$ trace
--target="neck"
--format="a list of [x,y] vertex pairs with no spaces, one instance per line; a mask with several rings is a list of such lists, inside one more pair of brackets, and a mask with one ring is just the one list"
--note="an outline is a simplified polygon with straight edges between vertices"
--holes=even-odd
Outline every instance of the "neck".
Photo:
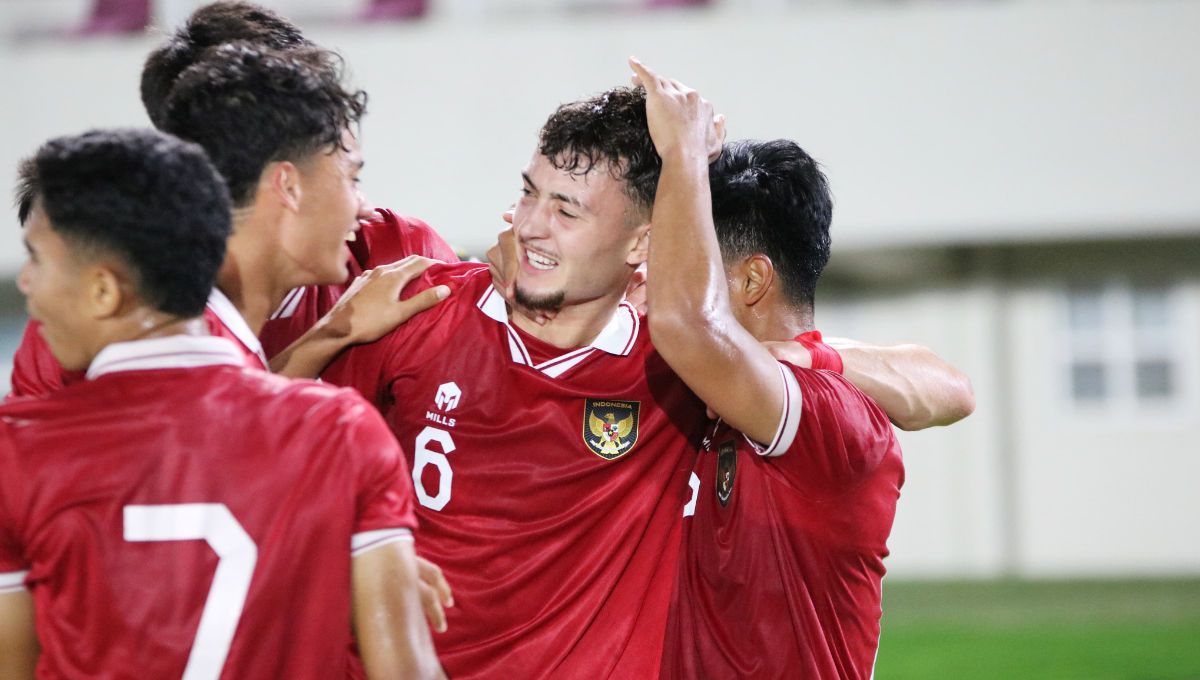
[[623,293],[614,293],[584,302],[567,305],[550,317],[519,307],[510,305],[509,317],[511,322],[523,331],[560,349],[573,349],[587,345],[597,338],[611,320],[623,298]]
[[776,300],[764,300],[749,308],[743,316],[743,323],[758,341],[784,341],[791,340],[802,333],[814,330],[812,305],[799,308]]
[[292,286],[278,276],[273,265],[280,249],[266,237],[272,229],[256,213],[253,208],[235,211],[233,234],[228,241],[226,255],[217,276],[217,286],[229,299],[242,315],[253,332],[259,334],[268,317],[279,305]]
[[98,331],[96,335],[96,344],[89,353],[88,364],[105,347],[112,344],[179,335],[198,336],[209,335],[207,324],[201,317],[182,318],[145,307],[141,307],[118,319],[113,320],[107,328]]

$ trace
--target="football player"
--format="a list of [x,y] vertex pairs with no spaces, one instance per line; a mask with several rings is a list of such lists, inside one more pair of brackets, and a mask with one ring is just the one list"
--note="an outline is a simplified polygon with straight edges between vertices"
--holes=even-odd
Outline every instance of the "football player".
[[42,337],[61,366],[86,377],[39,399],[17,399],[0,408],[0,678],[41,677],[262,677],[325,678],[345,676],[352,629],[370,677],[442,677],[421,608],[413,541],[412,491],[402,454],[383,421],[357,394],[309,382],[291,381],[245,365],[245,349],[230,338],[212,335],[202,315],[223,262],[231,227],[230,198],[225,183],[198,146],[153,131],[97,131],[49,141],[21,168],[19,192],[29,258],[18,280]]

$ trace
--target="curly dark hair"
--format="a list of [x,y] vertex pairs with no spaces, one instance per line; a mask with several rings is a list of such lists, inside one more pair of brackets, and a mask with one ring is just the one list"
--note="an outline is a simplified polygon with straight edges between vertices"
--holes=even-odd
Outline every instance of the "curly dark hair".
[[346,90],[342,82],[342,59],[333,52],[317,48],[297,48],[281,52],[242,41],[214,47],[181,74],[166,102],[163,130],[203,146],[228,183],[235,205],[249,205],[264,168],[271,162],[287,160],[297,162],[341,146],[343,133],[357,124],[366,111],[366,92]]
[[48,141],[32,157],[19,164],[17,202],[23,224],[37,201],[53,229],[78,252],[114,256],[128,268],[141,299],[160,311],[182,317],[200,316],[213,287],[231,229],[231,203],[226,185],[200,146],[148,129],[95,130]]
[[205,5],[194,12],[183,26],[174,32],[165,43],[150,53],[143,66],[140,88],[142,102],[152,123],[161,130],[164,122],[166,99],[180,74],[199,59],[208,48],[236,41],[244,41],[279,50],[312,46],[296,25],[269,9],[247,2],[222,2]]
[[781,277],[785,294],[796,305],[809,306],[813,305],[817,281],[829,260],[831,247],[830,229],[833,201],[827,181],[817,162],[792,140],[781,139],[769,141],[746,140],[727,143],[719,159],[710,166],[710,184],[716,233],[724,260],[730,261],[756,254],[766,254]]
[[646,96],[643,88],[618,87],[586,99],[562,105],[547,119],[539,134],[539,152],[548,158],[556,168],[580,175],[585,174],[598,164],[607,164],[614,178],[623,181],[626,194],[632,200],[640,218],[648,218],[654,202],[662,162],[649,135],[646,111]]

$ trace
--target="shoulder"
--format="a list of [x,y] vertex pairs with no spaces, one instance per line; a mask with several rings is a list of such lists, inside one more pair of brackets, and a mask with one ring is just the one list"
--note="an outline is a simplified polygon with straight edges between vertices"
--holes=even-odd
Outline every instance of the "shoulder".
[[434,263],[423,275],[409,284],[402,293],[402,298],[406,298],[428,288],[439,285],[447,285],[451,290],[452,297],[465,296],[476,296],[470,300],[474,302],[492,286],[487,264],[467,262]]
[[359,239],[350,245],[356,260],[366,268],[393,262],[413,254],[444,261],[459,261],[454,251],[433,228],[418,218],[402,215],[388,209],[379,208],[373,217],[360,223]]

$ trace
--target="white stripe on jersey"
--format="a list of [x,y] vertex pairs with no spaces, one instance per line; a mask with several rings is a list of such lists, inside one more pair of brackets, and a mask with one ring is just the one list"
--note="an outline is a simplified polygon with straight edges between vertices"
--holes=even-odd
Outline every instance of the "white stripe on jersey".
[[775,435],[769,445],[765,447],[749,438],[745,437],[759,455],[768,456],[779,456],[786,452],[791,446],[797,434],[802,410],[802,394],[797,380],[791,369],[779,362],[779,368],[784,385],[784,401],[779,425]]
[[20,571],[16,572],[0,573],[0,594],[5,594],[25,591],[25,580],[28,575],[29,571]]
[[400,541],[413,541],[413,535],[410,529],[404,528],[392,528],[363,532],[353,535],[351,539],[351,557],[356,557],[381,546]]

